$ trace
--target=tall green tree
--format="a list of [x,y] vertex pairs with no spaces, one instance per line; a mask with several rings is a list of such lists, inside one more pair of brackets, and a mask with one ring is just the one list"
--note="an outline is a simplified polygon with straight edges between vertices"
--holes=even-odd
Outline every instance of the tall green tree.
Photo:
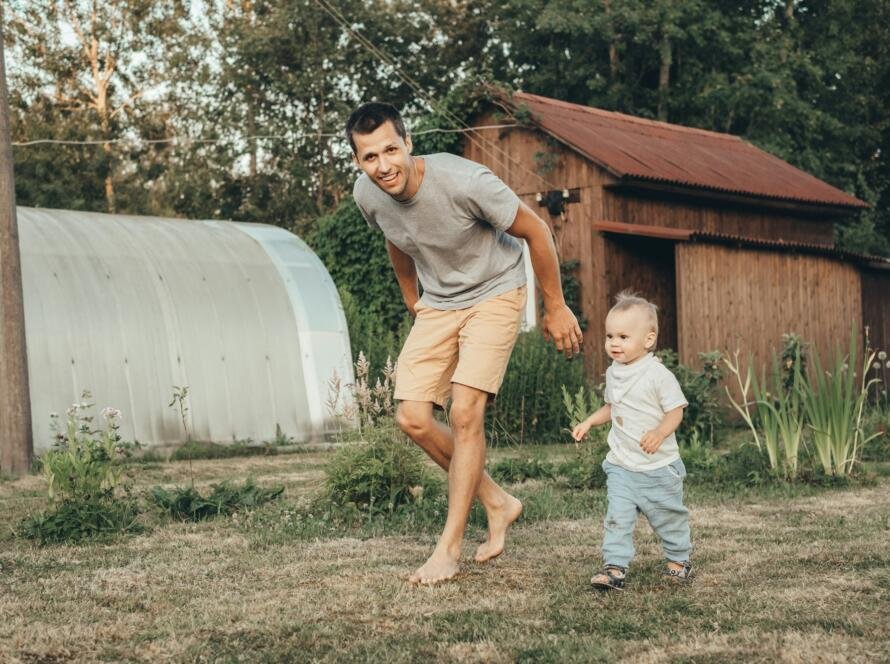
[[890,39],[890,6],[880,0],[836,0],[830,3],[801,0],[603,0],[594,4],[583,0],[512,0],[503,5],[488,4],[494,17],[489,53],[496,77],[531,92],[584,104],[738,135],[873,204],[874,208],[838,228],[841,245],[862,251],[890,252],[887,175],[888,43]]
[[139,141],[164,135],[166,121],[163,103],[169,47],[183,31],[188,5],[181,0],[118,0],[109,3],[96,0],[9,0],[5,5],[6,34],[14,65],[10,69],[14,141],[48,139],[94,142],[83,145],[42,144],[15,149],[18,200],[23,204],[92,209],[137,211],[151,209],[151,183],[165,160],[165,147]]

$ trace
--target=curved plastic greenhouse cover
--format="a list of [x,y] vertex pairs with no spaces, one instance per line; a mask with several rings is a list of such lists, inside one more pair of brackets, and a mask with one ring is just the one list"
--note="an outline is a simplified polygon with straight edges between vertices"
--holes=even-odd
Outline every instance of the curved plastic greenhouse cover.
[[351,355],[345,318],[335,286],[321,261],[300,238],[278,227],[257,224],[185,220],[53,210],[18,208],[31,399],[35,451],[51,446],[50,413],[63,413],[89,389],[98,408],[110,406],[121,410],[122,438],[155,445],[184,441],[185,433],[179,411],[171,405],[174,386],[188,386],[186,422],[195,441],[270,440],[281,434],[305,441],[333,427],[328,401],[330,380],[336,374],[344,385],[352,381]]

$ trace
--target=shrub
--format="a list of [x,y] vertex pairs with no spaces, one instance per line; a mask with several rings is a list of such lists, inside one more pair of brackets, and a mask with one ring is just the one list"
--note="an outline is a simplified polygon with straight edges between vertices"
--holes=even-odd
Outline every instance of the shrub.
[[248,479],[242,486],[233,485],[227,482],[211,485],[212,491],[205,497],[192,486],[167,489],[157,486],[153,487],[149,493],[151,501],[174,518],[185,521],[199,521],[222,515],[229,515],[239,511],[255,508],[278,498],[285,491],[283,486],[264,488],[257,486],[252,479]]
[[863,426],[869,440],[862,450],[862,460],[873,461],[890,461],[890,407],[880,403],[867,412]]
[[510,359],[503,383],[497,396],[486,414],[489,440],[493,446],[505,442],[523,444],[527,442],[543,443],[559,441],[565,423],[564,406],[560,395],[562,385],[572,394],[585,384],[584,365],[580,356],[568,361],[536,328],[520,334]]
[[[353,294],[361,294],[361,310],[368,321],[379,322],[379,329],[391,332],[397,331],[406,313],[397,280],[393,276],[383,234],[370,230],[351,196],[342,202],[334,212],[318,219],[314,231],[305,239],[325,265],[337,287]],[[353,348],[361,348],[353,340]],[[355,329],[350,325],[350,334]]]
[[545,460],[538,456],[530,457],[511,458],[503,459],[490,465],[488,472],[495,481],[507,483],[517,483],[532,479],[551,479],[555,477],[557,470],[554,464]]
[[230,444],[222,444],[205,441],[198,441],[190,440],[176,448],[170,456],[170,461],[176,461],[204,459],[215,459],[240,457],[274,455],[279,452],[273,444],[266,443],[259,445],[252,444],[250,440],[236,441]]
[[352,360],[357,362],[360,354],[364,355],[369,364],[371,374],[375,375],[381,371],[389,358],[397,358],[411,328],[412,319],[405,309],[400,296],[398,301],[402,308],[403,314],[394,328],[377,316],[370,314],[351,292],[345,288],[340,288],[339,292],[347,323],[351,347],[353,355]]
[[824,473],[829,476],[844,476],[849,474],[869,439],[865,434],[863,418],[870,387],[877,379],[868,380],[867,374],[875,354],[866,348],[860,353],[857,342],[857,332],[852,330],[848,355],[843,355],[839,349],[835,349],[834,360],[829,371],[823,371],[818,355],[813,357],[813,372],[809,381],[802,381],[800,387],[801,397],[806,413],[808,426],[811,430],[816,453]]
[[666,367],[674,373],[689,404],[684,410],[683,420],[676,433],[679,440],[690,439],[695,436],[701,441],[713,445],[715,432],[721,424],[721,406],[717,398],[717,386],[724,376],[719,363],[722,354],[717,351],[698,354],[703,368],[698,370],[679,363],[677,353],[669,349],[662,349],[656,353]]
[[[557,474],[568,488],[579,490],[604,487],[606,482],[606,476],[601,467],[609,449],[606,440],[606,427],[598,427],[599,431],[604,432],[599,436],[595,436],[578,444],[572,456],[557,466]],[[592,429],[588,437],[596,431]]]
[[136,499],[128,495],[111,499],[94,498],[74,501],[70,500],[59,502],[47,511],[26,517],[19,525],[17,534],[28,539],[37,540],[40,544],[61,543],[67,542],[76,543],[86,540],[100,540],[121,534],[142,532],[143,528],[137,521],[140,511]]
[[361,512],[372,513],[383,511],[392,512],[401,506],[412,502],[426,500],[440,492],[439,482],[433,478],[424,461],[424,454],[400,434],[393,423],[387,429],[384,422],[371,431],[370,441],[350,444],[339,450],[326,467],[325,489],[327,497],[339,506],[353,506]]
[[[593,389],[589,389],[582,385],[571,395],[564,384],[561,388],[563,407],[568,419],[568,426],[564,431],[571,435],[574,428],[594,412],[600,409],[604,404],[602,397]],[[592,429],[587,436],[595,435],[603,431],[604,427],[598,427],[596,431]]]
[[[848,355],[836,351],[831,369],[823,372],[817,352],[812,354],[812,372],[804,373],[802,355],[806,347],[795,335],[784,335],[785,348],[779,359],[773,359],[770,375],[758,378],[749,359],[746,377],[742,378],[738,350],[732,359],[724,358],[724,362],[736,378],[741,398],[737,403],[727,385],[726,392],[730,402],[751,430],[756,448],[767,455],[772,471],[788,479],[795,479],[801,466],[798,458],[807,432],[812,436],[814,451],[822,473],[830,477],[843,477],[849,475],[864,447],[877,433],[867,436],[865,410],[871,383],[866,377],[874,354],[868,349],[858,350],[858,333],[852,329]],[[813,473],[806,467],[808,478]]]
[[51,414],[51,428],[57,433],[54,447],[43,454],[40,460],[40,465],[47,483],[48,497],[55,501],[88,501],[108,496],[119,485],[122,469],[117,460],[125,455],[125,448],[120,441],[118,420],[121,411],[106,407],[102,412],[103,425],[98,429],[94,429],[93,405],[89,391],[83,391],[82,396],[83,401],[72,405],[68,410],[65,424],[61,425],[57,414]]
[[103,408],[100,428],[95,428],[90,391],[83,391],[81,402],[71,405],[64,426],[56,414],[51,415],[51,426],[56,432],[55,445],[40,458],[40,465],[46,481],[50,507],[44,512],[26,517],[20,524],[17,532],[20,536],[37,540],[43,544],[53,542],[74,542],[121,533],[134,532],[141,529],[136,520],[139,513],[138,503],[130,494],[130,486],[122,482],[122,459],[129,455],[131,446],[122,443],[118,434],[120,411],[113,408]]

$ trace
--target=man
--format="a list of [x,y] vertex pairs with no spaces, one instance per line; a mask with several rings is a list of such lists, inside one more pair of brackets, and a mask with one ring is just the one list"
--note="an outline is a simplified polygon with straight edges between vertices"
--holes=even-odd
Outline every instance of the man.
[[[502,554],[507,529],[523,510],[520,501],[503,490],[485,472],[484,412],[488,401],[498,390],[520,327],[526,296],[526,279],[520,237],[528,243],[532,264],[544,298],[543,330],[569,358],[580,351],[581,331],[562,294],[556,253],[548,226],[486,167],[448,153],[412,157],[412,144],[397,109],[385,103],[368,103],[353,111],[346,128],[355,163],[363,172],[354,185],[354,198],[367,223],[385,234],[388,251],[407,309],[416,319],[398,359],[394,396],[398,400],[397,421],[401,429],[448,473],[448,513],[444,530],[431,557],[408,578],[413,583],[435,584],[457,574],[464,530],[473,500],[478,496],[487,513],[489,537],[476,551],[475,560],[482,563]],[[433,404],[443,407],[451,395],[450,428],[433,418]],[[420,297],[418,277],[424,291]]]

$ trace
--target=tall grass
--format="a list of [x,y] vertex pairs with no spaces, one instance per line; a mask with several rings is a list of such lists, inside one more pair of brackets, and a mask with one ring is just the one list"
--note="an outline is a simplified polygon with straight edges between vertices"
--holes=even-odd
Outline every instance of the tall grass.
[[863,420],[869,389],[878,379],[867,379],[867,373],[876,354],[866,348],[860,353],[855,329],[851,335],[848,354],[843,355],[839,347],[835,348],[833,362],[829,370],[824,370],[817,354],[812,355],[813,371],[809,381],[803,383],[801,391],[802,400],[807,416],[817,457],[826,475],[843,477],[851,471],[864,445],[878,434],[866,437]]
[[725,357],[724,362],[736,379],[741,397],[740,401],[735,400],[727,385],[725,389],[731,404],[751,430],[757,448],[767,454],[772,471],[792,480],[799,474],[801,452],[808,438],[812,441],[813,453],[821,471],[828,477],[844,477],[850,474],[861,455],[863,446],[881,433],[867,435],[865,423],[869,390],[877,379],[868,379],[867,374],[875,355],[868,347],[860,348],[858,331],[854,327],[851,332],[848,351],[845,355],[836,347],[829,370],[825,370],[815,349],[808,355],[809,371],[803,367],[804,345],[795,335],[786,335],[781,365],[774,357],[769,375],[758,380],[750,358],[746,375],[742,377],[738,350],[732,359]]
[[788,479],[795,479],[799,469],[799,455],[802,445],[805,424],[801,388],[803,382],[800,367],[800,358],[798,354],[793,361],[793,368],[790,381],[787,382],[778,362],[774,357],[770,375],[752,383],[753,391],[755,396],[758,416],[761,423],[764,442],[770,459],[771,467]]

